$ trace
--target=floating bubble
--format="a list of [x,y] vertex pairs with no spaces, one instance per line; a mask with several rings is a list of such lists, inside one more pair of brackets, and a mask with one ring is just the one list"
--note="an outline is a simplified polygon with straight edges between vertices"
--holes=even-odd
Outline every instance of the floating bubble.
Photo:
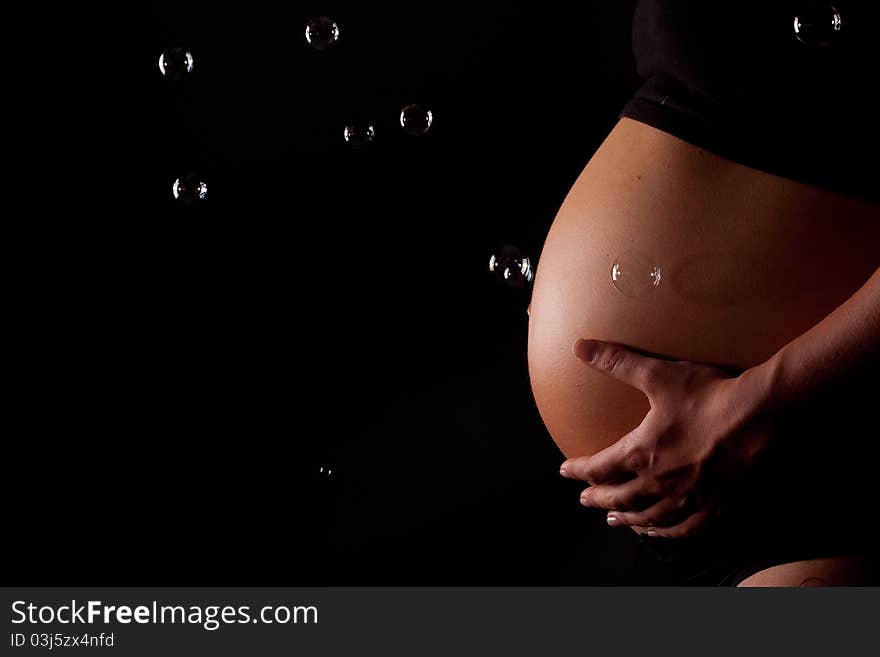
[[311,20],[307,23],[305,31],[306,41],[314,48],[320,51],[325,50],[334,44],[339,39],[340,33],[338,25],[329,18],[323,16]]
[[339,488],[340,478],[336,465],[332,461],[322,460],[317,460],[309,462],[305,480],[310,484],[312,493],[318,496],[314,500],[316,503],[329,501]]
[[837,37],[842,27],[841,15],[835,7],[830,4],[822,2],[804,2],[799,8],[797,13],[794,17],[794,34],[800,42],[808,46],[815,47],[827,46]]
[[411,104],[404,107],[401,112],[399,118],[401,127],[409,134],[415,136],[424,135],[431,127],[433,120],[433,114],[431,110],[421,105],[415,104]]
[[186,174],[188,175],[176,179],[172,186],[172,196],[184,205],[193,205],[205,200],[207,193],[207,184],[194,174]]
[[535,275],[529,258],[522,253],[516,246],[506,245],[499,248],[495,254],[491,255],[489,262],[489,270],[496,278],[500,282],[511,287],[521,288],[531,283]]
[[629,250],[615,260],[611,269],[611,279],[614,286],[624,295],[631,298],[641,298],[649,294],[659,286],[662,276],[661,268],[649,257],[642,253]]
[[353,148],[357,149],[365,147],[373,142],[375,135],[375,127],[371,124],[365,124],[351,123],[345,127],[343,134],[345,141]]
[[192,73],[194,65],[193,56],[189,51],[183,48],[170,48],[162,52],[159,57],[159,69],[163,76],[172,80],[179,80]]

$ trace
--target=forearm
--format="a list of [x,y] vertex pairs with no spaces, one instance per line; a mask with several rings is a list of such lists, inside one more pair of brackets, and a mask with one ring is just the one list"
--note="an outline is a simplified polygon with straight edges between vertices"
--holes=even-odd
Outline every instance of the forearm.
[[823,320],[806,332],[787,344],[765,363],[757,367],[752,375],[761,378],[771,407],[783,409],[810,403],[855,376],[861,376],[880,363],[880,268],[858,291]]

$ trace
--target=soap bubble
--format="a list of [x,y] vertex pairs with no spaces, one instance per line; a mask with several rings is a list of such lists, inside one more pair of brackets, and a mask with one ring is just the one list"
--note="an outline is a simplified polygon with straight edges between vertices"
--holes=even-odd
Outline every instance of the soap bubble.
[[506,245],[500,247],[495,253],[490,256],[489,265],[489,272],[493,274],[499,282],[511,287],[520,288],[532,283],[534,276],[534,272],[529,258],[522,253],[516,246]]
[[183,48],[171,48],[165,50],[160,54],[158,62],[160,71],[162,75],[171,80],[179,80],[192,73],[194,65],[194,60],[192,54],[187,50]]
[[430,128],[433,122],[433,112],[429,109],[421,105],[415,104],[411,104],[404,107],[401,112],[399,119],[401,127],[409,134],[415,136],[424,135]]
[[316,496],[313,501],[316,503],[330,503],[340,487],[340,474],[335,464],[330,461],[313,461],[309,464],[307,479],[311,487],[310,492]]
[[375,135],[375,127],[371,124],[350,123],[345,128],[343,132],[345,141],[353,148],[357,149],[365,147],[373,142]]
[[334,44],[339,39],[340,33],[338,25],[329,18],[323,16],[311,20],[307,23],[305,31],[306,41],[314,48],[320,51],[325,50]]
[[827,3],[821,2],[804,2],[799,8],[797,13],[794,17],[794,32],[797,39],[803,44],[813,47],[827,46],[836,38],[842,27],[841,15],[835,7]]
[[634,298],[642,298],[649,294],[659,286],[662,276],[661,268],[651,258],[644,254],[636,251],[628,251],[615,259],[611,269],[611,279],[615,288],[627,297]]
[[194,174],[186,174],[188,175],[176,179],[172,186],[172,196],[184,205],[195,205],[205,200],[207,193],[207,184]]

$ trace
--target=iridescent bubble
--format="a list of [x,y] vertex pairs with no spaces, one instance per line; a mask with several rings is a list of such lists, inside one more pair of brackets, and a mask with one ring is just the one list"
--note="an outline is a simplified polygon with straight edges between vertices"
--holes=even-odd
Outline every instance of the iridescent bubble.
[[345,141],[353,148],[357,149],[365,147],[373,142],[375,135],[375,127],[371,124],[350,123],[345,128],[343,132]]
[[183,48],[170,48],[162,52],[159,57],[159,69],[163,76],[172,80],[179,80],[192,73],[194,65],[193,56],[189,51]]
[[317,50],[325,50],[334,44],[339,39],[340,33],[338,25],[332,20],[324,16],[310,20],[306,25],[305,34],[306,40],[311,46]]
[[521,288],[531,283],[535,275],[529,258],[522,253],[516,246],[506,245],[500,247],[489,259],[489,272],[493,274],[499,282],[512,287]]
[[803,2],[794,18],[794,32],[797,39],[802,43],[808,46],[815,47],[827,46],[835,39],[840,32],[842,27],[841,15],[835,7],[828,3],[822,2]]
[[415,136],[424,135],[431,127],[433,120],[433,114],[431,110],[421,105],[415,104],[411,104],[404,107],[401,112],[399,118],[401,127],[409,134]]
[[627,251],[615,260],[611,269],[611,279],[614,286],[624,295],[631,298],[641,298],[646,296],[659,286],[662,276],[661,268],[651,258],[644,254],[636,251]]
[[205,200],[207,193],[207,184],[194,174],[187,174],[187,175],[176,179],[172,186],[172,196],[184,205],[194,205]]

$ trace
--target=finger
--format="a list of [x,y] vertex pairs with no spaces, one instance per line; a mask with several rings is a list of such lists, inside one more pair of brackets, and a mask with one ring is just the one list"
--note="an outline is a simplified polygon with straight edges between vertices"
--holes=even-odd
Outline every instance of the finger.
[[645,527],[645,532],[649,536],[676,539],[688,537],[700,531],[707,523],[713,514],[709,509],[702,509],[694,513],[681,522],[675,525],[667,527]]
[[654,391],[662,374],[668,366],[668,362],[640,354],[622,345],[598,340],[579,340],[574,344],[574,354],[593,368],[648,394]]
[[630,452],[631,433],[610,446],[592,456],[578,457],[566,460],[560,467],[560,473],[563,477],[578,479],[596,485],[630,479],[635,473],[627,459]]
[[673,526],[683,520],[695,511],[683,498],[677,500],[669,497],[665,497],[654,504],[642,509],[638,509],[622,507],[602,507],[611,509],[607,516],[607,523],[612,526],[623,526],[644,527],[661,526],[666,527]]
[[560,472],[563,476],[582,480],[594,485],[622,482],[631,479],[647,468],[653,467],[654,461],[653,456],[646,450],[640,449],[640,445],[646,440],[650,441],[659,429],[653,412],[649,411],[640,425],[611,445],[593,455],[569,459],[561,465]]
[[617,511],[637,511],[651,507],[656,500],[657,496],[650,493],[646,488],[645,480],[639,476],[621,484],[610,484],[594,486],[583,491],[580,497],[581,505]]

